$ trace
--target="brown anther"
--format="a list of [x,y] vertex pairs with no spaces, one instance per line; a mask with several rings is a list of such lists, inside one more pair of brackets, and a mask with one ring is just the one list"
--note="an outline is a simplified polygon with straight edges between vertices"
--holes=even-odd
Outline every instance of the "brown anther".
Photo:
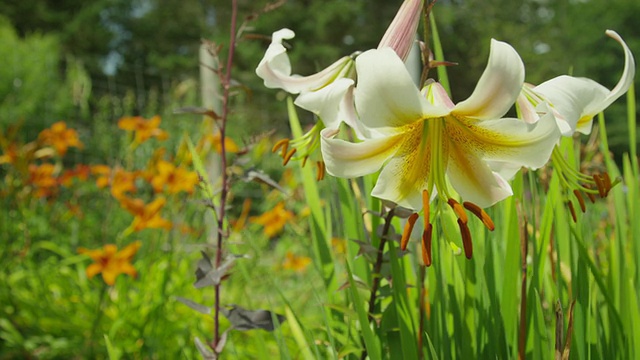
[[423,232],[421,245],[422,251],[422,258],[425,266],[429,267],[432,263],[432,224],[428,224]]
[[450,198],[449,197],[448,202],[448,203],[454,211],[459,219],[463,221],[466,224],[468,222],[468,218],[465,211],[464,210],[463,206],[454,199]]
[[481,220],[485,226],[488,230],[492,231],[495,229],[495,225],[490,217],[483,209],[476,205],[470,202],[465,202],[464,201],[463,206]]
[[305,166],[308,159],[308,156],[305,156],[302,160],[301,167],[304,167]]
[[272,153],[273,153],[277,152],[281,147],[282,149],[282,155],[280,156],[284,157],[286,155],[288,148],[289,143],[289,139],[281,139],[275,143],[272,149]]
[[609,191],[612,189],[612,182],[610,177],[608,173],[605,172],[602,177],[605,188],[605,197],[608,196]]
[[295,147],[294,149],[289,150],[283,158],[283,165],[286,165],[290,160],[292,158],[296,151]]
[[[596,201],[594,194],[588,191],[585,191],[585,193],[592,203],[595,203],[595,199]],[[591,190],[591,189],[588,185],[584,185],[585,188],[589,190]]]
[[599,174],[594,174],[593,177],[597,187],[597,189],[601,198],[604,198],[606,195],[606,189],[603,181]]
[[419,217],[418,213],[412,213],[407,220],[406,224],[405,224],[401,240],[401,248],[403,251],[406,250],[410,236],[413,230],[415,223]]
[[575,224],[576,222],[577,224],[577,216],[572,202],[571,201],[567,201],[567,204],[569,208],[571,216]]
[[576,189],[574,189],[573,192],[579,203],[581,210],[584,213],[586,211],[586,207],[584,199],[580,191]]
[[467,259],[471,259],[473,251],[471,235],[470,231],[466,223],[463,222],[462,219],[458,219],[457,221],[460,229],[465,255]]
[[[325,173],[325,165],[323,161],[318,161],[316,162],[317,168],[317,178],[316,176],[317,181],[320,181],[324,179]],[[307,158],[308,157],[305,157],[305,161]]]
[[423,189],[422,194],[423,209],[424,221],[425,225],[430,223],[430,199],[429,192],[425,189]]

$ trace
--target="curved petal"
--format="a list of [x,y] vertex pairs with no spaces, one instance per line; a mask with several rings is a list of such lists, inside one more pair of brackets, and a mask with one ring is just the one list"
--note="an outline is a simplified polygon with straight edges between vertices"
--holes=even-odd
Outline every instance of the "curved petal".
[[338,139],[331,138],[337,133],[328,128],[321,131],[321,149],[327,172],[333,176],[345,178],[352,178],[361,176],[372,173],[380,169],[385,162],[396,153],[399,147],[402,143],[402,135],[396,135],[383,138],[367,140],[359,143],[353,143]]
[[509,44],[492,39],[489,58],[487,66],[471,96],[463,102],[458,103],[452,112],[458,115],[480,119],[493,119],[502,117],[512,106],[520,93],[524,80],[525,70],[521,59],[517,52]]
[[507,162],[487,160],[486,162],[492,171],[498,174],[499,176],[508,181],[512,180],[515,176],[522,168],[522,166],[517,164]]
[[447,169],[447,174],[453,187],[465,201],[469,201],[483,208],[488,207],[500,201],[513,194],[512,190],[508,183],[501,177],[490,169],[480,156],[470,151],[464,151],[461,147],[452,146],[449,153],[450,159]]
[[357,125],[352,93],[354,89],[354,82],[352,79],[342,78],[336,80],[327,86],[317,91],[309,92],[304,92],[295,99],[295,105],[312,112],[318,116],[322,121],[327,129],[338,129],[341,123],[344,122],[353,128]]
[[92,263],[94,264],[90,264],[86,269],[86,275],[88,278],[92,278],[93,277],[99,273],[103,271],[103,265],[96,263]]
[[518,119],[506,118],[497,120],[477,121],[470,119],[459,119],[447,122],[446,130],[455,147],[477,154],[486,160],[500,161],[533,168],[543,167],[548,161],[555,145],[559,140],[561,135],[551,111],[545,113],[536,124],[529,125]]
[[633,55],[631,51],[619,34],[612,30],[607,30],[605,34],[617,41],[623,48],[625,55],[625,66],[621,77],[618,83],[600,103],[593,103],[585,109],[585,115],[589,115],[594,116],[604,110],[622,95],[628,91],[633,82],[635,74],[635,63]]
[[585,78],[580,78],[563,75],[547,81],[539,85],[532,90],[542,96],[561,116],[563,121],[566,125],[563,129],[563,136],[571,136],[577,129],[579,120],[587,117],[590,119],[598,112],[585,116],[586,110],[594,104],[602,103],[609,93],[608,89],[593,80]]
[[424,117],[436,117],[448,114],[449,110],[429,104],[414,84],[402,60],[389,47],[377,50],[370,50],[360,55],[356,60],[356,71],[358,75],[358,82],[355,92],[356,109],[364,126],[374,129],[383,129],[382,131],[393,132],[393,128],[400,127],[414,122]]
[[283,39],[292,39],[295,35],[293,31],[285,28],[273,33],[272,42],[265,53],[265,55],[256,68],[256,74],[264,80],[264,85],[269,88],[280,88],[290,93],[295,94],[305,91],[315,90],[324,86],[332,81],[343,68],[353,61],[351,57],[347,56],[343,57],[318,73],[308,76],[291,75],[291,65],[286,49],[282,44]]

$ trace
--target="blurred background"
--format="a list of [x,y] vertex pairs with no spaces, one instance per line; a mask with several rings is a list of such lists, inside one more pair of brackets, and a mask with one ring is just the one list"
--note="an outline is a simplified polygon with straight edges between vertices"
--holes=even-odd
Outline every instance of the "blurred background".
[[[166,126],[184,126],[184,117],[172,116],[172,110],[178,107],[200,105],[198,53],[202,38],[221,44],[227,43],[230,2],[218,0],[65,0],[57,1],[37,0],[5,1],[0,2],[0,51],[3,55],[0,70],[0,127],[22,120],[24,136],[29,138],[60,119],[80,130],[83,138],[91,138],[91,145],[82,152],[82,161],[108,161],[113,139],[97,137],[124,115],[162,115]],[[440,0],[434,8],[447,60],[461,64],[449,69],[454,101],[462,100],[470,94],[486,63],[490,37],[509,42],[519,51],[526,65],[527,81],[535,84],[561,74],[590,77],[609,88],[615,86],[623,67],[623,54],[618,44],[604,35],[605,29],[613,29],[620,33],[636,55],[640,54],[640,29],[637,25],[640,2],[633,0],[526,0],[520,1]],[[254,71],[268,44],[272,31],[287,27],[297,32],[290,53],[295,73],[308,74],[351,52],[375,47],[402,1],[374,0],[289,0],[267,14],[253,17],[270,2],[263,0],[240,0],[241,18],[252,17],[238,44],[234,75],[239,87],[231,134],[242,137],[275,128],[284,134],[287,130],[283,103],[276,101],[277,90],[265,89]],[[611,148],[618,154],[627,148],[624,104],[614,104],[607,113]]]

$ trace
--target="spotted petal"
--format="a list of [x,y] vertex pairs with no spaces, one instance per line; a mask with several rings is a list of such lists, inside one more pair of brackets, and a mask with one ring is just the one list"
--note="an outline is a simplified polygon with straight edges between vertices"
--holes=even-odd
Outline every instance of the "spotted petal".
[[520,93],[524,80],[524,66],[518,53],[509,44],[492,39],[488,64],[475,89],[469,98],[457,104],[452,112],[462,116],[480,119],[493,119],[502,117],[512,106]]

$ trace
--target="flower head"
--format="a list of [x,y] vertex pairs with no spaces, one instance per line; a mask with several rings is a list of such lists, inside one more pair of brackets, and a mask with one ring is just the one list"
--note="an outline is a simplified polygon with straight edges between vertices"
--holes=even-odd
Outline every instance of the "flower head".
[[[357,144],[334,138],[337,132],[327,129],[322,132],[322,152],[328,173],[340,177],[350,178],[369,174],[383,168],[371,195],[416,211],[424,210],[425,228],[423,235],[423,262],[430,265],[432,226],[430,222],[429,203],[434,198],[451,207],[457,217],[466,256],[471,257],[471,236],[467,223],[467,211],[480,218],[489,229],[493,231],[494,224],[483,209],[511,195],[512,191],[506,180],[490,168],[489,161],[496,161],[536,168],[546,163],[560,134],[554,121],[541,121],[533,127],[517,119],[503,118],[518,97],[524,78],[524,67],[518,54],[508,44],[492,40],[489,62],[474,91],[468,99],[455,105],[440,84],[430,81],[420,92],[415,86],[401,59],[389,48],[368,51],[358,57],[356,64],[359,79],[355,94],[356,108],[369,136]],[[465,200],[462,204],[457,200],[457,194]],[[414,224],[418,214],[413,214]]]
[[58,183],[58,179],[56,175],[56,169],[55,165],[48,163],[38,165],[33,164],[29,165],[29,183],[34,187],[36,196],[41,197],[47,197],[53,195],[57,189]]
[[154,228],[171,229],[172,223],[161,216],[161,211],[167,200],[163,197],[158,197],[158,198],[146,205],[142,199],[131,199],[126,197],[120,198],[121,206],[131,213],[135,217],[130,227],[134,231],[139,231],[148,228]]
[[143,143],[152,137],[155,137],[159,140],[165,140],[169,137],[167,132],[159,128],[161,120],[160,116],[155,116],[148,120],[138,116],[134,117],[123,117],[118,122],[118,127],[121,129],[134,132],[134,143],[136,146]]
[[76,130],[67,128],[67,126],[65,122],[60,121],[55,123],[49,128],[42,131],[39,135],[40,140],[46,145],[52,145],[60,156],[64,156],[66,154],[68,147],[73,147],[82,148],[83,145],[80,141]]
[[198,173],[179,167],[176,167],[173,163],[161,160],[155,164],[155,171],[151,178],[151,184],[155,192],[162,192],[166,188],[167,192],[171,194],[175,194],[183,191],[191,194],[199,181]]
[[282,231],[286,223],[293,219],[294,214],[288,210],[284,209],[284,202],[280,202],[271,210],[266,212],[259,216],[249,218],[250,222],[258,224],[264,226],[264,234],[270,238],[274,237]]
[[[588,78],[580,78],[563,75],[547,81],[537,86],[525,84],[517,102],[520,117],[527,123],[534,123],[542,120],[533,108],[541,104],[545,104],[552,109],[552,113],[563,135],[569,137],[578,132],[588,135],[591,131],[594,116],[603,111],[629,89],[635,76],[635,63],[632,53],[624,41],[615,31],[607,30],[606,34],[615,40],[622,46],[625,56],[625,65],[620,79],[615,87],[611,90]],[[554,172],[561,180],[560,182],[566,193],[566,202],[569,208],[573,220],[577,221],[576,211],[571,199],[576,200],[582,213],[586,211],[585,202],[583,194],[593,202],[596,194],[605,198],[613,187],[621,180],[617,179],[612,180],[607,173],[587,175],[575,169],[556,146],[553,151],[552,158]],[[503,174],[512,170],[507,166],[501,165]]]
[[90,278],[102,272],[102,278],[107,285],[114,285],[116,279],[119,274],[126,274],[135,277],[137,272],[131,263],[131,260],[141,246],[141,241],[137,241],[117,252],[117,246],[112,244],[107,244],[101,249],[91,250],[84,248],[79,248],[78,253],[87,255],[95,262],[85,269],[87,277]]
[[358,57],[356,65],[360,80],[356,92],[356,106],[363,124],[371,130],[371,136],[358,144],[332,138],[335,132],[323,130],[322,150],[328,173],[340,177],[356,177],[374,172],[384,166],[372,195],[415,210],[422,208],[421,191],[426,188],[431,195],[435,189],[445,200],[452,197],[445,175],[452,186],[462,197],[482,207],[487,207],[512,194],[506,181],[490,169],[485,161],[492,160],[503,161],[537,168],[545,164],[559,135],[555,123],[540,122],[537,126],[529,126],[517,119],[502,118],[517,98],[524,78],[524,68],[518,54],[507,44],[493,40],[488,65],[472,95],[466,100],[455,106],[439,83],[431,82],[421,92],[416,88],[403,64],[396,54],[389,49],[371,50]]
[[539,117],[535,112],[534,108],[541,103],[546,103],[550,106],[564,136],[571,136],[576,131],[587,135],[591,132],[593,117],[604,110],[622,95],[627,92],[633,82],[635,74],[635,63],[633,55],[624,41],[615,31],[607,30],[606,35],[614,39],[622,46],[625,56],[625,65],[620,79],[616,86],[611,90],[588,78],[581,78],[564,75],[549,80],[537,86],[528,85],[524,86],[517,102],[523,120],[532,123],[538,121]]

